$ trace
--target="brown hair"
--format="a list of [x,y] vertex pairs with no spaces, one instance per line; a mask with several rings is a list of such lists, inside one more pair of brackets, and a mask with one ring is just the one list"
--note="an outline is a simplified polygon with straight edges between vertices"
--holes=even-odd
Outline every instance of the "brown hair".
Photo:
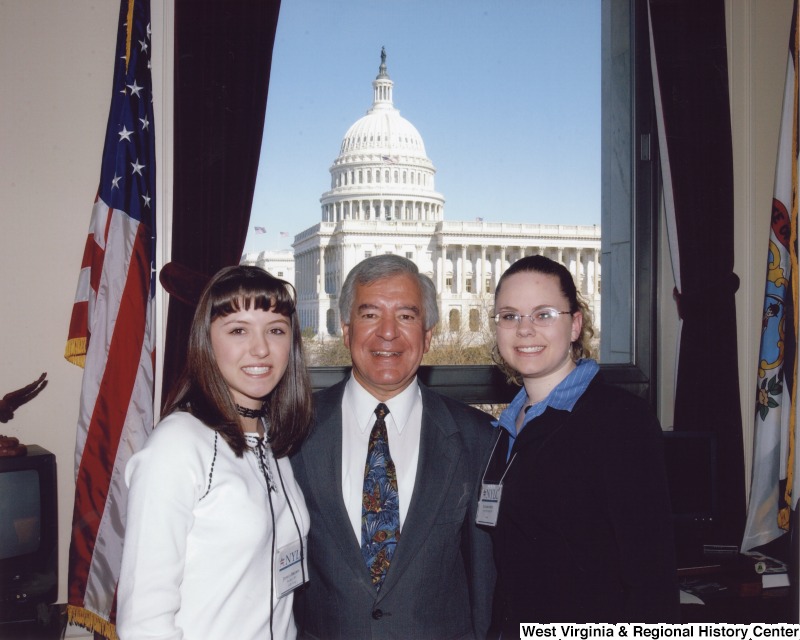
[[247,447],[231,392],[217,364],[212,347],[210,333],[211,323],[216,319],[244,309],[258,309],[274,312],[289,318],[291,326],[292,346],[286,371],[272,392],[264,399],[269,427],[268,435],[275,457],[280,458],[292,452],[302,441],[309,431],[312,414],[311,385],[304,358],[299,324],[296,309],[294,288],[288,283],[273,276],[259,267],[239,265],[223,268],[213,277],[202,293],[191,324],[186,363],[182,376],[168,397],[163,415],[167,415],[179,410],[188,411],[221,435],[239,457]]
[[[582,312],[582,328],[576,340],[571,343],[571,356],[574,361],[594,356],[590,342],[595,333],[592,321],[592,316],[587,304],[576,288],[572,275],[564,265],[542,255],[534,255],[522,258],[511,265],[501,276],[495,291],[495,300],[500,292],[504,281],[510,276],[522,272],[533,272],[556,277],[559,282],[560,290],[567,299],[570,313]],[[506,364],[500,355],[495,343],[492,353],[493,360],[503,371],[509,380],[521,385],[521,379],[518,373]]]

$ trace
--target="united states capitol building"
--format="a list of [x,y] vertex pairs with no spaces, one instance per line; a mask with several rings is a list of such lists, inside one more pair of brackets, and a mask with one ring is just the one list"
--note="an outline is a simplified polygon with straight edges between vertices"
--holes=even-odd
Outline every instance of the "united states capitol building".
[[437,286],[441,329],[478,332],[488,323],[496,282],[508,266],[525,255],[543,254],[566,265],[593,311],[595,327],[600,329],[600,227],[559,224],[484,222],[482,218],[466,221],[445,221],[443,195],[435,190],[435,166],[427,155],[423,139],[415,127],[400,114],[393,101],[393,83],[387,71],[386,54],[382,51],[379,72],[373,83],[373,102],[367,113],[347,130],[331,169],[330,189],[321,195],[321,222],[295,235],[292,252],[267,251],[243,255],[242,263],[255,264],[293,283],[297,289],[299,315],[303,329],[309,329],[322,338],[340,333],[338,293],[349,270],[364,258],[388,252],[410,258]]

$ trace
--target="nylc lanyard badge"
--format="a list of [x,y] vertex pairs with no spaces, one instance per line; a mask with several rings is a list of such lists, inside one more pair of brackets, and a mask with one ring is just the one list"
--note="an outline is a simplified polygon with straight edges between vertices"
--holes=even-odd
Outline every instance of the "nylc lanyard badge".
[[[485,481],[486,469],[484,472],[481,485],[481,494],[479,500],[476,517],[476,524],[495,527],[497,523],[500,508],[503,485],[503,481],[508,471],[516,456],[516,452],[506,467],[503,475],[497,483],[488,483]],[[499,437],[494,446],[490,459],[492,461],[499,439]]]
[[476,523],[479,525],[495,526],[498,518],[502,489],[502,483],[494,484],[482,483],[481,488],[481,495],[479,500],[476,518]]
[[307,559],[305,552],[305,537],[302,541],[298,539],[276,551],[274,560],[277,571],[275,571],[276,589],[279,599],[308,581]]

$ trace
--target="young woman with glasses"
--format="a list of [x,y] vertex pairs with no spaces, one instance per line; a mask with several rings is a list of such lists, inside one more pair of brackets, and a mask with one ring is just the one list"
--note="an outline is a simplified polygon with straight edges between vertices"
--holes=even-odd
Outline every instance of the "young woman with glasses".
[[501,277],[495,293],[496,362],[521,390],[497,421],[492,454],[484,475],[477,521],[492,532],[498,575],[493,626],[497,636],[518,638],[520,622],[677,622],[679,601],[674,558],[671,515],[658,419],[644,400],[603,382],[597,362],[590,358],[593,331],[589,309],[578,293],[571,274],[563,265],[538,254],[516,261]]

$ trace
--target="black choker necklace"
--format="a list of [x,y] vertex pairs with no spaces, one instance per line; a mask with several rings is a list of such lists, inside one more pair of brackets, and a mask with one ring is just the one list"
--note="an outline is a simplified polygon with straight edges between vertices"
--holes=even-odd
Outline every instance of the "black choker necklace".
[[264,406],[259,409],[250,409],[242,406],[236,403],[236,408],[239,415],[246,418],[261,418],[265,416],[266,410]]

